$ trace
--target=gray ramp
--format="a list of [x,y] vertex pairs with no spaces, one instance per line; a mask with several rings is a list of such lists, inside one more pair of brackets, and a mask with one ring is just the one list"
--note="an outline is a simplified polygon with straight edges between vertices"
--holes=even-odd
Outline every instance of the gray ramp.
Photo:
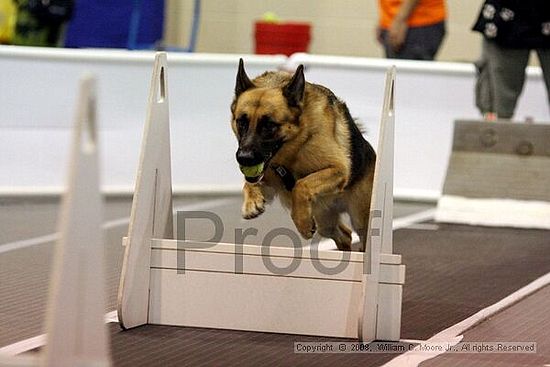
[[550,124],[491,123],[476,121],[456,121],[453,140],[453,146],[443,190],[436,214],[436,220],[443,222],[498,226],[537,228],[550,228]]

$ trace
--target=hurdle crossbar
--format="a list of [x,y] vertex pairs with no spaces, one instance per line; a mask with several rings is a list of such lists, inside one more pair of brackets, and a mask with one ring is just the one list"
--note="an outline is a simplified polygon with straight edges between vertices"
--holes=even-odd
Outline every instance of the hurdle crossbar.
[[[381,239],[368,242],[369,253],[318,250],[312,246],[309,250],[274,246],[267,247],[227,243],[205,243],[173,239],[170,173],[170,152],[166,55],[160,52],[156,58],[150,92],[149,103],[128,237],[124,239],[125,255],[120,284],[118,309],[120,325],[125,329],[146,324],[155,324],[355,338],[366,340],[399,340],[400,332],[402,287],[404,283],[405,269],[400,256],[392,253],[391,243],[393,172],[393,96],[395,69],[390,70],[387,76],[385,102],[381,120],[382,136],[380,140],[374,186],[373,211],[381,215],[371,221],[371,226],[377,225]],[[156,96],[159,80],[163,80],[165,88],[161,103]]]

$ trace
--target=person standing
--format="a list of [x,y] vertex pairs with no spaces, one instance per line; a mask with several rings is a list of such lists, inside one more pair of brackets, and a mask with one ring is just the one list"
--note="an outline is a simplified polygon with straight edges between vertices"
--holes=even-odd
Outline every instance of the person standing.
[[476,84],[476,104],[481,113],[485,116],[492,116],[499,119],[510,119],[513,115],[525,81],[525,69],[528,63],[531,50],[535,50],[541,65],[546,86],[548,99],[550,106],[550,0],[485,0],[473,29],[483,35],[481,60],[476,63],[478,71],[478,78]]
[[12,41],[13,45],[55,47],[61,44],[63,32],[65,24],[69,21],[73,12],[74,4],[74,0],[13,0],[17,10],[15,27]]
[[379,0],[379,26],[377,32],[378,41],[383,45],[386,57],[390,58],[424,60],[433,60],[440,47],[445,35],[446,8],[444,0]]

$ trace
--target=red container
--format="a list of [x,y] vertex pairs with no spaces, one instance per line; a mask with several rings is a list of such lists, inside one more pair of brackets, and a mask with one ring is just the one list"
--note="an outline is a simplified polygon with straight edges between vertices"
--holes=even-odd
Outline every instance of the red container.
[[311,24],[305,23],[274,23],[259,21],[255,23],[255,54],[283,54],[289,56],[294,53],[299,52],[307,52],[311,38],[310,33]]

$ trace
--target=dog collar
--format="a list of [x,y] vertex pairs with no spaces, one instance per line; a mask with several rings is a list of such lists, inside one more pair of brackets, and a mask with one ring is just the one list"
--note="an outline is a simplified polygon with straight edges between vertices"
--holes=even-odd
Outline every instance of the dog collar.
[[286,167],[277,165],[272,165],[271,167],[275,172],[281,179],[285,187],[288,191],[292,191],[296,183],[296,181],[293,175],[292,174]]

